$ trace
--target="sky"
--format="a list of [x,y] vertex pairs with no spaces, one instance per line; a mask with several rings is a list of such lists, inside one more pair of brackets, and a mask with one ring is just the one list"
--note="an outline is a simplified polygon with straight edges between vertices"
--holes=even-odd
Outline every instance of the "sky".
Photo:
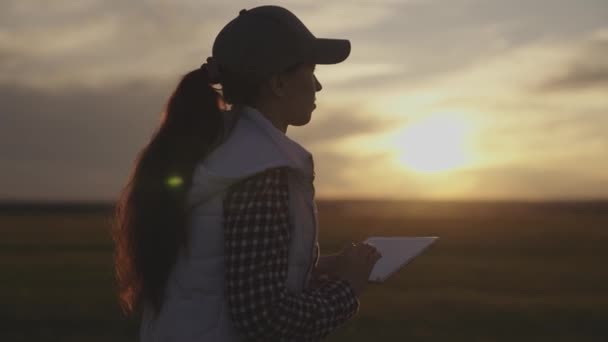
[[159,122],[165,102],[182,75],[201,65],[210,54],[215,35],[243,9],[265,4],[281,5],[294,12],[317,37],[349,39],[353,49],[345,63],[317,66],[316,76],[323,85],[311,122],[304,127],[289,127],[287,135],[314,154],[318,198],[455,199],[517,199],[532,200],[608,198],[608,0],[360,0],[330,1],[294,0],[269,3],[256,1],[94,0],[3,0],[0,4],[0,200],[115,200],[131,172],[136,154],[147,143]]

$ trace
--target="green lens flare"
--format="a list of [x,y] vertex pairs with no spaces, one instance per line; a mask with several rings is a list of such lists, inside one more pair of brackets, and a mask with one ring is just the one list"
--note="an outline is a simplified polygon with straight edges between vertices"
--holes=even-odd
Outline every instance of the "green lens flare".
[[183,184],[183,180],[181,177],[177,176],[171,176],[167,179],[166,184],[170,187],[175,188],[179,187]]

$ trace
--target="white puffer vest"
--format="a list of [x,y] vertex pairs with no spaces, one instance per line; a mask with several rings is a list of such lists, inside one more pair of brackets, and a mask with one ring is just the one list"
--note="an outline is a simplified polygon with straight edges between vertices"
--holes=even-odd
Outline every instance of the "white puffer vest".
[[243,179],[270,168],[289,166],[290,230],[289,261],[287,289],[297,294],[308,286],[313,264],[319,253],[317,223],[317,209],[314,199],[314,168],[311,154],[276,128],[256,108],[242,107],[237,114],[238,118],[227,140],[198,165],[193,176],[193,183],[188,196],[188,203],[193,207],[189,220],[189,255],[180,254],[168,282],[164,306],[156,318],[149,307],[145,305],[140,330],[140,341],[145,342],[159,342],[241,341],[242,339],[232,322],[224,287],[224,259],[223,200],[229,186]]

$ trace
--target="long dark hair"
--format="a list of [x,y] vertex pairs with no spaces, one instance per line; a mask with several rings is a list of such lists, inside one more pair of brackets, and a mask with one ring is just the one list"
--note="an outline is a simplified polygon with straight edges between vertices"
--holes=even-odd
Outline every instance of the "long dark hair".
[[118,288],[120,305],[124,314],[128,316],[139,312],[143,302],[149,302],[156,313],[160,311],[169,273],[176,262],[178,252],[188,241],[186,225],[186,191],[191,185],[193,172],[197,163],[209,153],[221,137],[223,130],[222,112],[227,103],[238,104],[251,104],[257,96],[262,81],[230,74],[224,70],[222,74],[222,88],[220,92],[211,85],[216,82],[209,77],[208,67],[205,63],[201,68],[191,71],[183,77],[170,97],[160,125],[147,145],[140,151],[129,179],[116,205],[112,233],[115,246],[115,274]]

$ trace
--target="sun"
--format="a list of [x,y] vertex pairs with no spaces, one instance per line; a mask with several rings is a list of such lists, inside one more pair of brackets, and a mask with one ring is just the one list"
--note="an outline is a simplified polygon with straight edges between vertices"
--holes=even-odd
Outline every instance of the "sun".
[[446,114],[426,117],[407,126],[397,137],[397,151],[398,157],[403,166],[416,171],[426,173],[431,173],[450,170],[467,165],[471,159],[471,152],[467,145],[468,139],[471,129],[471,125],[466,119]]

